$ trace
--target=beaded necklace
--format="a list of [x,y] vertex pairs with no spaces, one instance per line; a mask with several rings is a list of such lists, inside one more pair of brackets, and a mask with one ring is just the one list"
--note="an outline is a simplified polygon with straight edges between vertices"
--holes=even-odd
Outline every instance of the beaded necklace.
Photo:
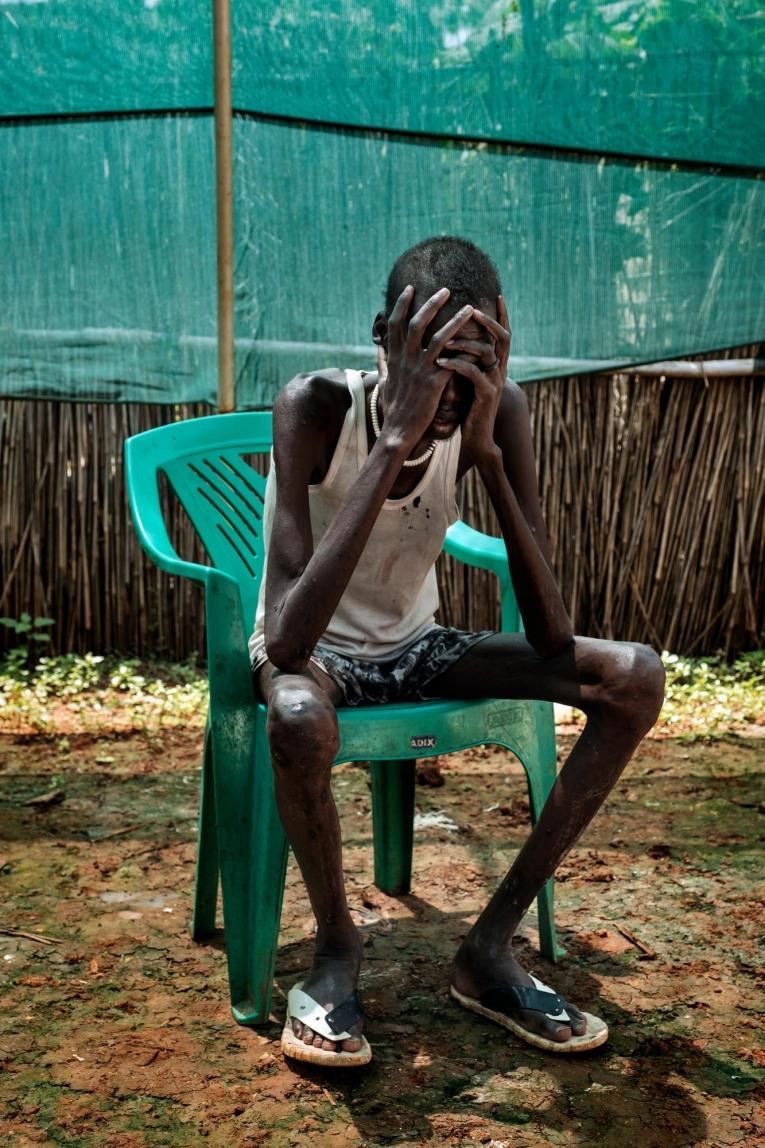
[[[377,383],[372,392],[370,399],[370,415],[375,438],[379,438],[381,431],[378,415],[378,402],[380,385]],[[419,466],[428,461],[434,453],[436,445],[436,440],[432,440],[430,444],[422,455],[414,459],[408,459],[404,461],[403,467],[410,468]]]

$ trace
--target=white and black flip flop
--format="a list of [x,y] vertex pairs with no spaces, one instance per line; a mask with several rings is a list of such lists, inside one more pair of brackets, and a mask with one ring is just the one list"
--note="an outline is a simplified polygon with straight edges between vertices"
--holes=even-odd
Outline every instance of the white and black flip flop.
[[467,997],[451,985],[451,996],[467,1009],[475,1013],[486,1017],[506,1028],[527,1043],[544,1050],[557,1053],[573,1053],[589,1051],[602,1045],[608,1039],[608,1028],[604,1021],[587,1012],[582,1013],[588,1026],[583,1034],[574,1036],[563,1042],[546,1038],[525,1028],[509,1014],[510,1010],[526,1009],[543,1013],[547,1018],[563,1024],[570,1024],[570,1018],[565,1009],[565,1002],[560,996],[530,973],[534,986],[513,986],[492,988],[482,993],[479,999]]
[[338,1042],[353,1037],[347,1029],[364,1016],[356,992],[329,1012],[302,990],[302,982],[298,982],[289,992],[286,1022],[282,1034],[281,1045],[284,1055],[303,1062],[332,1067],[350,1067],[366,1065],[372,1058],[372,1050],[365,1036],[361,1036],[362,1046],[358,1051],[330,1051],[306,1044],[293,1033],[292,1021],[296,1020],[327,1039]]

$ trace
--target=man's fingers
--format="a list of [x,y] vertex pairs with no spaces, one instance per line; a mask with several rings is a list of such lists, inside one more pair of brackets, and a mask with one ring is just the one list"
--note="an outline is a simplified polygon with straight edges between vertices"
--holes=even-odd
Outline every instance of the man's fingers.
[[473,314],[474,319],[482,326],[484,327],[493,335],[500,347],[509,347],[510,339],[510,330],[497,321],[492,319],[477,308]]
[[430,361],[435,360],[442,352],[447,342],[451,340],[467,322],[473,314],[473,306],[467,305],[462,308],[441,328],[432,336],[427,348],[427,356]]
[[414,289],[412,285],[407,285],[397,299],[388,321],[388,341],[392,350],[398,350],[403,344],[403,324],[414,294]]
[[487,390],[492,393],[497,389],[495,384],[490,379],[486,372],[474,361],[456,358],[438,358],[437,365],[441,368],[456,373],[471,380],[476,390],[476,395]]
[[503,295],[499,294],[497,301],[497,308],[499,321],[508,333],[510,335],[511,331],[507,309]]
[[403,290],[396,301],[390,316],[390,321],[400,322],[406,313],[414,293],[414,287],[409,283]]
[[484,367],[490,367],[498,363],[498,357],[493,343],[488,343],[484,341],[464,340],[458,338],[449,341],[444,349],[449,352],[460,351],[472,355],[479,359]]
[[429,298],[419,309],[410,321],[408,329],[408,340],[416,339],[420,344],[423,334],[438,312],[448,300],[450,293],[449,288],[442,288]]
[[474,319],[495,337],[496,347],[501,373],[505,376],[510,353],[511,337],[504,300],[499,295],[497,304],[498,314],[503,321],[499,322],[492,319],[480,310],[474,311]]

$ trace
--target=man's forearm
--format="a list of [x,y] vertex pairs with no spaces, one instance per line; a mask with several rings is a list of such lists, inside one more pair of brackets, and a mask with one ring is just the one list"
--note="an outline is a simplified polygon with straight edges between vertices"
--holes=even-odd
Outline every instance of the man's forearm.
[[272,663],[285,671],[298,672],[304,668],[316,644],[326,629],[357,565],[378,515],[408,452],[407,445],[383,433],[374,446],[348,498],[338,511],[302,572],[286,591],[274,584],[270,565],[266,590],[266,650]]
[[477,467],[497,516],[506,545],[511,576],[526,635],[531,645],[542,657],[555,655],[573,639],[573,628],[555,578],[535,536],[522,511],[504,469],[501,451],[497,450],[478,462]]

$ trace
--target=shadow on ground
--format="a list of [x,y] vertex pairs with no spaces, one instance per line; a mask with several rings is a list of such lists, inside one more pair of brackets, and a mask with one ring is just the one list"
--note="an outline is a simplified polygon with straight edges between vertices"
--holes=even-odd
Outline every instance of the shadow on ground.
[[417,807],[445,814],[447,826],[417,832],[412,895],[387,898],[372,883],[368,778],[363,766],[339,766],[334,783],[344,825],[349,894],[366,946],[361,988],[375,1058],[367,1070],[334,1073],[284,1062],[278,1045],[285,993],[310,963],[312,917],[294,864],[290,864],[271,1022],[257,1031],[237,1027],[228,1013],[223,934],[201,947],[189,941],[199,737],[170,732],[153,747],[140,738],[83,739],[62,748],[48,741],[0,739],[0,886],[3,892],[0,1034],[0,1129],[7,1143],[103,1146],[212,1145],[376,1145],[601,1145],[605,1148],[756,1145],[765,1135],[761,1109],[762,1013],[762,894],[757,888],[765,827],[762,780],[765,741],[737,739],[713,745],[648,740],[614,796],[559,873],[557,919],[568,956],[555,967],[537,957],[533,916],[525,923],[518,947],[527,966],[574,1001],[608,1020],[612,1038],[603,1049],[576,1059],[544,1055],[458,1007],[447,995],[451,956],[524,838],[528,817],[520,768],[501,751],[473,750],[441,761],[424,773]]

